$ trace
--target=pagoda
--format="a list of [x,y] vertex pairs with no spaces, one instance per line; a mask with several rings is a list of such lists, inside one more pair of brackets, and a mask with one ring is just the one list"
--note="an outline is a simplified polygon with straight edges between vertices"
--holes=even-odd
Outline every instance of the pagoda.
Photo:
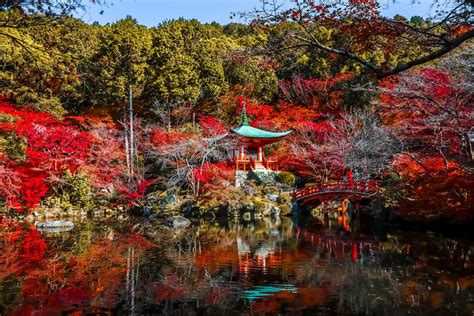
[[266,158],[264,151],[264,146],[270,144],[274,143],[282,139],[291,133],[291,131],[281,132],[273,132],[260,129],[250,126],[247,116],[246,109],[246,105],[244,102],[243,107],[241,121],[240,125],[236,128],[230,130],[239,137],[240,143],[240,148],[234,150],[235,170],[250,171],[278,171],[278,166],[275,161]]

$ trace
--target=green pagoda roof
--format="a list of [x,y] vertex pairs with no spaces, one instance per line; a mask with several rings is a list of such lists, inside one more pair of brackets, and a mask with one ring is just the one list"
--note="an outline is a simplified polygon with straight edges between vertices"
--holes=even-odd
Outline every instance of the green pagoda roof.
[[291,131],[283,132],[273,132],[267,131],[252,127],[248,125],[243,125],[241,124],[238,128],[232,129],[233,132],[237,134],[245,137],[258,138],[280,138],[288,135],[292,132]]
[[260,129],[250,126],[248,120],[247,116],[245,102],[244,104],[242,114],[242,120],[240,125],[236,128],[231,130],[235,133],[242,136],[252,138],[281,138],[289,135],[292,131],[280,132],[272,132]]

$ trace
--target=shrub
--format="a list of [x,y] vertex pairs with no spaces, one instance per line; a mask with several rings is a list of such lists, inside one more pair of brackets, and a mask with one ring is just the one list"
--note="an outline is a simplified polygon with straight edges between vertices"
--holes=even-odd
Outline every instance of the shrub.
[[280,192],[278,187],[270,185],[271,186],[264,186],[262,190],[264,194],[271,194],[278,195]]
[[254,204],[254,209],[256,213],[263,213],[266,209],[269,202],[269,201],[264,198],[258,197],[254,197],[252,200],[253,206]]
[[280,206],[279,204],[280,211],[280,215],[285,216],[290,214],[291,212],[291,207],[287,204],[281,204]]
[[280,183],[290,186],[292,186],[295,184],[296,180],[296,178],[294,174],[290,172],[285,171],[278,174],[277,178]]
[[292,201],[292,198],[290,194],[284,193],[286,194],[281,194],[278,199],[279,202],[282,203],[288,203]]
[[48,199],[49,205],[59,207],[64,210],[68,210],[79,209],[87,211],[92,211],[95,207],[94,195],[88,177],[81,173],[73,174],[67,169],[61,174],[61,179],[63,183],[60,187],[56,189],[56,194],[52,197]]
[[7,132],[0,136],[0,153],[5,153],[8,158],[13,161],[22,163],[26,161],[26,153],[27,145],[25,141],[21,138],[17,137],[13,132]]

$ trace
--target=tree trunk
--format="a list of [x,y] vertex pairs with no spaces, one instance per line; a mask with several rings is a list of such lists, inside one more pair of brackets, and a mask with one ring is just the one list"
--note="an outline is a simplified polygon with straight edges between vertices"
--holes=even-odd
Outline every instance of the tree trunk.
[[132,177],[134,174],[134,170],[135,150],[134,136],[133,109],[133,102],[132,85],[130,85],[129,100],[129,111],[130,131],[130,173]]
[[129,137],[127,120],[126,107],[125,107],[123,112],[124,132],[125,149],[126,157],[127,171],[127,175],[129,179],[131,175],[130,153],[129,144]]

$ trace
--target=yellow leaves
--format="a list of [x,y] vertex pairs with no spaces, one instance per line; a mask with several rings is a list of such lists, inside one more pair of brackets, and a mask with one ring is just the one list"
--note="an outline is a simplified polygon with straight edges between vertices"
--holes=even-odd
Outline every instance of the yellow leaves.
[[300,56],[296,59],[296,61],[297,63],[303,65],[307,66],[309,64],[310,60],[309,56],[305,54],[304,54]]

